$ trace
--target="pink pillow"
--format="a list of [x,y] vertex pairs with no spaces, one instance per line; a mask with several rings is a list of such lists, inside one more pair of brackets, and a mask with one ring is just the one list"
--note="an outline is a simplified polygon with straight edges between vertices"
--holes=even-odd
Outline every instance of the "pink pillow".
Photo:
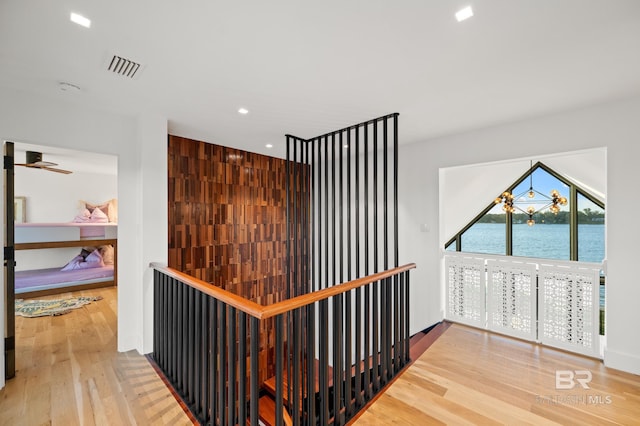
[[95,208],[91,213],[90,217],[89,222],[94,223],[108,223],[109,221],[108,217],[101,209],[97,208]]
[[65,266],[60,271],[67,271],[79,269],[96,268],[105,266],[101,255],[99,250],[95,250],[85,258],[81,255],[75,257]]
[[73,220],[74,223],[82,223],[89,222],[91,217],[91,214],[88,209],[84,209],[84,211],[76,216]]

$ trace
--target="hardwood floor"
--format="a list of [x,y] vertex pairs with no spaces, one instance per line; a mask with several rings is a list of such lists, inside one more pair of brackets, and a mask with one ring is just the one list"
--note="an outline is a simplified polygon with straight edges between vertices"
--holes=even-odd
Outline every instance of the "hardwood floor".
[[[640,377],[606,368],[599,361],[458,325],[451,325],[354,423],[358,425],[499,424],[570,424],[627,425],[640,424]],[[146,359],[135,352],[116,353],[116,288],[106,288],[80,292],[73,295],[102,295],[104,299],[59,317],[29,318],[16,317],[17,355],[17,374],[0,393],[0,425],[192,425],[190,420]],[[556,390],[555,370],[588,370],[593,376],[588,389]]]
[[[525,424],[640,425],[640,376],[605,368],[600,361],[454,324],[411,366],[404,372],[370,408],[355,421],[355,425],[500,424]],[[572,389],[556,389],[556,370],[586,370],[592,373],[592,381],[586,384],[591,389],[584,389],[578,384]],[[578,373],[575,378],[582,378],[584,374]]]
[[[116,350],[116,314],[117,310],[116,287],[111,287],[64,294],[91,296],[101,295],[103,299],[61,316],[34,318],[16,317],[16,377],[8,381],[4,389],[0,391],[0,425],[157,425],[191,425],[192,423],[146,359],[135,351],[120,354]],[[57,295],[39,298],[44,299],[61,297]]]

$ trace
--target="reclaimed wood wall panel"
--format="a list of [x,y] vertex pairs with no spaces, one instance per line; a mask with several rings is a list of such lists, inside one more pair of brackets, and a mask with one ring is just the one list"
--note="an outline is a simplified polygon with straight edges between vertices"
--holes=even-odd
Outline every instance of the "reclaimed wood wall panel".
[[[263,305],[268,305],[286,299],[288,295],[307,293],[308,286],[303,280],[292,280],[292,288],[287,291],[287,257],[286,238],[287,226],[286,207],[287,201],[286,160],[170,135],[168,145],[168,181],[169,253],[168,266],[227,290]],[[269,320],[264,322],[261,334],[260,377],[265,380],[272,373],[275,362],[273,322]],[[291,185],[299,203],[305,203],[308,192],[308,181],[305,166],[298,166],[296,183]],[[299,224],[296,261],[299,266],[298,271],[305,271],[308,260],[306,249],[307,241]],[[291,238],[294,232],[290,227]]]
[[[285,160],[169,135],[169,266],[260,303],[267,304],[282,300],[286,277],[286,164]],[[304,184],[295,185],[297,191],[305,191]],[[306,246],[300,240],[298,246]],[[260,288],[270,290],[263,293]]]

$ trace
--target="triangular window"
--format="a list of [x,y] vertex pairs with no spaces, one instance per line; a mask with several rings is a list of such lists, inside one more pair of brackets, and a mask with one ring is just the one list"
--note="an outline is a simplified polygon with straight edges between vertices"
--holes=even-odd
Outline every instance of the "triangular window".
[[449,251],[457,251],[566,260],[575,260],[600,263],[604,258],[604,224],[605,210],[604,203],[542,163],[538,162],[508,188],[500,193],[482,212],[447,242],[445,249]]

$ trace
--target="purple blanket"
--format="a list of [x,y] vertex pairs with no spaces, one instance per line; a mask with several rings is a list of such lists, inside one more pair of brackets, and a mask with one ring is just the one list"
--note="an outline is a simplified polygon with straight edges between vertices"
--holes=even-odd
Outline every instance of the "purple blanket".
[[70,285],[102,281],[113,278],[113,265],[108,265],[103,267],[95,268],[73,270],[61,272],[60,268],[38,269],[40,270],[17,271],[15,274],[15,290],[47,287],[55,284],[59,285],[64,283]]

